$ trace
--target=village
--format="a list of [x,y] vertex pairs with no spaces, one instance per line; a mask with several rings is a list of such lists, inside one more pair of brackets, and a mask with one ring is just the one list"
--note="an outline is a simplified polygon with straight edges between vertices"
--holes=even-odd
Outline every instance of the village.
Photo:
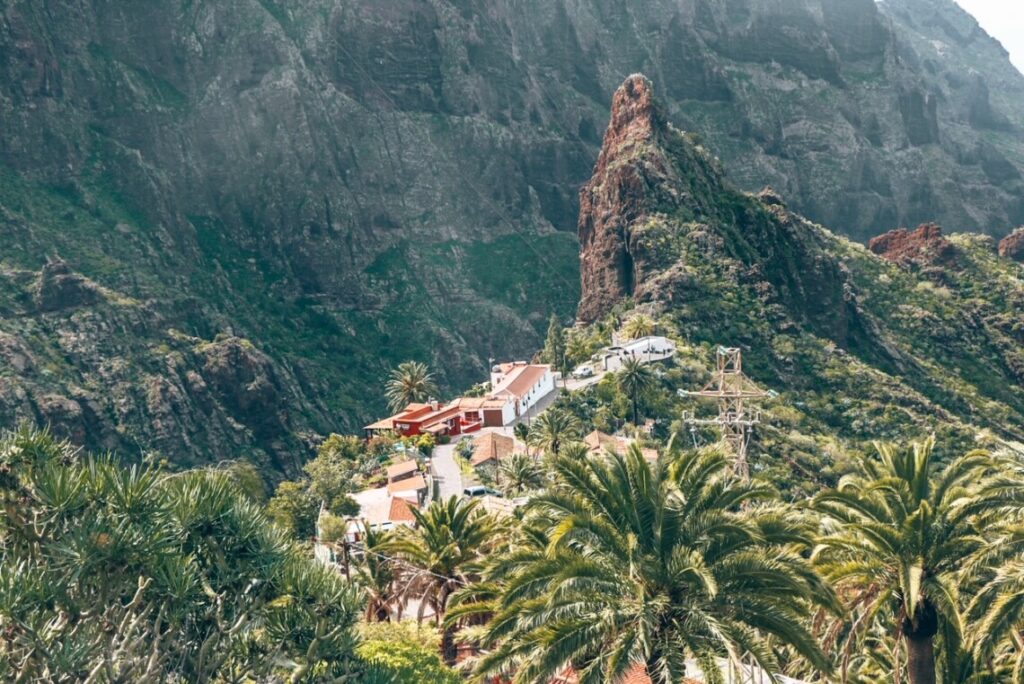
[[[394,414],[363,427],[366,440],[385,434],[405,439],[429,435],[434,445],[428,452],[407,446],[408,440],[397,440],[391,464],[383,468],[387,484],[353,493],[353,498],[359,506],[359,513],[347,518],[345,540],[316,543],[315,556],[324,562],[342,567],[350,546],[355,550],[368,529],[382,531],[416,524],[412,511],[425,509],[432,501],[458,497],[479,499],[481,508],[496,515],[508,515],[529,500],[525,497],[507,497],[498,489],[499,465],[514,456],[535,459],[541,455],[524,441],[525,429],[564,392],[574,392],[600,382],[607,374],[617,372],[627,358],[648,364],[672,358],[676,351],[675,342],[665,337],[649,335],[604,348],[566,377],[548,365],[514,361],[492,365],[484,396],[463,396],[444,402],[434,399],[421,403],[410,403]],[[593,454],[610,449],[623,453],[636,439],[632,437],[607,434],[594,429],[581,440]],[[643,447],[644,456],[653,462],[658,456],[654,449]]]

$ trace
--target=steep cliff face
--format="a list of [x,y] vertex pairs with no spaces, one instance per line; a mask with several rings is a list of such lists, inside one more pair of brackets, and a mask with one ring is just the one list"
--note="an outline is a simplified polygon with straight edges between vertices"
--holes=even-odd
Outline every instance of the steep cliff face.
[[[868,440],[940,431],[958,445],[983,437],[1022,440],[1024,419],[1024,332],[1019,323],[1024,300],[1024,283],[1019,265],[998,253],[993,238],[976,235],[943,235],[937,224],[893,231],[871,241],[870,250],[836,235],[790,210],[778,192],[742,193],[722,177],[718,163],[687,134],[667,122],[646,78],[632,75],[615,94],[610,127],[593,178],[583,190],[580,221],[582,285],[580,318],[586,323],[624,317],[631,307],[639,307],[686,342],[684,353],[718,344],[742,347],[747,360],[745,367],[766,385],[783,393],[783,399],[768,414],[768,435],[791,460],[816,439]],[[779,467],[818,468],[829,455],[818,453],[802,467],[790,462]]]
[[[384,406],[375,389],[387,367],[411,357],[431,362],[448,388],[478,380],[491,356],[526,355],[538,346],[550,312],[570,316],[578,299],[575,227],[579,190],[593,167],[608,118],[608,96],[626,75],[642,69],[663,86],[665,117],[706,135],[705,147],[729,163],[736,184],[752,190],[770,182],[798,210],[858,237],[934,219],[953,230],[978,229],[997,234],[1023,222],[1024,82],[998,46],[948,0],[655,0],[646,3],[447,0],[380,2],[241,0],[233,3],[77,0],[14,1],[0,6],[0,248],[4,265],[37,301],[0,320],[0,333],[31,351],[44,333],[54,345],[76,316],[95,316],[114,337],[122,328],[108,298],[141,302],[147,309],[146,349],[175,349],[168,328],[194,339],[249,338],[288,390],[277,396],[290,417],[285,430],[301,434],[356,428]],[[101,369],[112,360],[86,354],[46,374],[28,377],[11,366],[0,422],[36,417],[15,395],[69,397],[72,385],[98,407],[95,434],[121,435],[142,450],[157,445],[175,459],[224,457],[241,446],[286,463],[294,449],[246,427],[243,438],[166,437],[149,426],[172,412],[172,402],[148,401],[146,375],[127,372],[113,391]],[[145,367],[134,341],[117,347],[129,369]],[[63,259],[73,277],[53,271],[35,283],[48,258]],[[217,404],[218,420],[237,423],[227,404]],[[184,411],[202,432],[201,409]]]

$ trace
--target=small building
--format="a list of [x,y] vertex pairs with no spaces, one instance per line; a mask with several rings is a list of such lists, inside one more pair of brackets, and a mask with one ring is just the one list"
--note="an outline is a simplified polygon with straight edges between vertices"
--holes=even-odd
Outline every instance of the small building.
[[[583,441],[592,455],[600,455],[609,450],[622,454],[634,444],[636,440],[620,436],[615,436],[595,430],[584,437]],[[647,447],[641,447],[641,452],[646,461],[653,462],[659,458],[657,450]]]
[[555,375],[550,365],[536,365],[523,362],[514,362],[497,365],[491,370],[491,398],[502,399],[512,402],[514,418],[505,425],[509,424],[519,417],[525,414],[545,397],[555,391]]
[[386,469],[386,475],[389,483],[410,478],[419,473],[419,467],[417,461],[413,459],[410,459],[393,464]]
[[492,432],[488,432],[474,439],[473,444],[474,450],[471,459],[471,464],[475,467],[485,465],[496,465],[514,453],[516,444],[514,438]]
[[403,411],[364,427],[367,438],[386,432],[394,432],[406,437],[429,433],[438,436],[452,436],[461,434],[462,430],[461,411],[456,401],[446,405],[433,402],[428,404],[414,403],[408,405]]
[[422,503],[426,497],[428,486],[422,474],[418,473],[410,477],[391,482],[387,486],[387,490],[390,495],[394,497],[400,497],[414,501],[418,504]]
[[469,433],[484,427],[502,427],[511,423],[515,420],[515,403],[507,398],[498,398],[490,397],[464,397],[457,400],[462,412],[462,433]]

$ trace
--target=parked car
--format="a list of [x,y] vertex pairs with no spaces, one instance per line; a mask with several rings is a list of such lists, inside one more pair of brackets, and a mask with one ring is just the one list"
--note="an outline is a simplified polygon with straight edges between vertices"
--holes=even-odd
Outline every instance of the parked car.
[[592,377],[595,373],[594,368],[588,365],[578,367],[573,373],[573,376],[580,379]]
[[485,496],[489,496],[502,497],[503,495],[498,491],[492,488],[480,485],[467,487],[463,490],[463,496],[470,498]]

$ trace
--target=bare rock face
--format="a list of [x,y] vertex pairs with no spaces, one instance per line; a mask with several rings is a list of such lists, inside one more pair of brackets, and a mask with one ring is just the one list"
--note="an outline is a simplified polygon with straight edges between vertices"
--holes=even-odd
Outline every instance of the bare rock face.
[[580,214],[578,226],[581,249],[582,300],[577,314],[581,321],[590,322],[607,312],[613,305],[624,297],[632,295],[636,278],[634,260],[629,247],[629,225],[643,214],[646,200],[647,182],[638,166],[627,163],[628,159],[655,138],[664,121],[655,103],[651,83],[640,74],[628,78],[614,95],[611,118],[593,176],[580,192]]
[[207,385],[213,389],[217,397],[239,420],[259,433],[272,433],[280,429],[282,422],[278,413],[281,393],[275,375],[272,360],[245,340],[232,337],[204,346],[202,353],[204,359],[203,372]]
[[66,262],[59,258],[48,260],[40,274],[35,295],[36,305],[41,312],[59,311],[94,304],[102,298],[102,293],[97,285],[83,276],[73,272]]
[[700,306],[715,299],[708,293],[724,283],[749,290],[774,310],[784,312],[791,325],[805,325],[819,335],[844,346],[873,343],[874,335],[861,316],[847,270],[827,253],[827,240],[821,228],[789,210],[781,196],[769,187],[754,197],[738,191],[725,180],[718,161],[704,150],[697,137],[671,126],[653,94],[651,82],[641,75],[630,76],[615,93],[608,131],[593,176],[581,193],[580,223],[582,298],[577,317],[585,323],[598,320],[626,297],[637,303],[676,307]]
[[1000,241],[998,248],[999,254],[1004,257],[1019,261],[1024,262],[1024,227],[1020,227],[1015,230],[1009,235]]
[[903,228],[893,230],[870,240],[868,247],[872,252],[889,260],[907,266],[911,265],[924,266],[942,266],[951,265],[955,260],[955,247],[943,236],[941,227],[936,224],[923,224],[913,231]]

